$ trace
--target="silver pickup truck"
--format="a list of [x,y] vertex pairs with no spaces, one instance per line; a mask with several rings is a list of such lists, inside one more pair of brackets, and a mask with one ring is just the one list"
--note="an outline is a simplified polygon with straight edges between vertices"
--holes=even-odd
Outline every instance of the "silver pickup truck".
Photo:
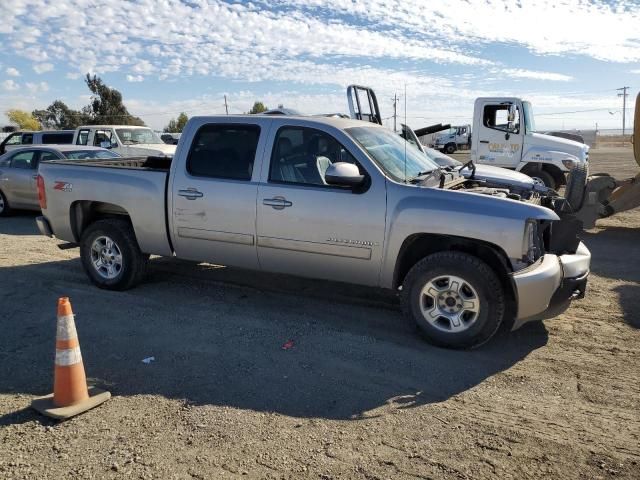
[[507,188],[442,169],[408,142],[382,126],[350,119],[254,115],[191,118],[183,133],[173,159],[156,157],[97,161],[54,161],[41,165],[38,186],[43,216],[36,218],[41,233],[79,245],[82,263],[90,280],[100,288],[119,290],[131,288],[143,279],[149,255],[174,256],[184,259],[400,290],[405,312],[430,342],[447,347],[466,348],[484,344],[503,325],[514,329],[528,321],[552,317],[566,309],[572,299],[584,296],[591,254],[577,238],[580,227],[567,215],[564,198],[535,191],[514,193]]

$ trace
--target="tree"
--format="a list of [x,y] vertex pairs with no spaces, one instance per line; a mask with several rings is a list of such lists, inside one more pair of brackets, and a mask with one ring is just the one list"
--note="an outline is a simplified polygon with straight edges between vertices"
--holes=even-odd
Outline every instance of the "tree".
[[256,114],[261,113],[269,109],[261,102],[257,101],[256,101],[253,106],[249,112],[249,114]]
[[31,115],[36,118],[45,129],[74,129],[82,125],[89,123],[90,119],[87,115],[80,111],[70,109],[65,103],[60,100],[56,100],[44,110],[34,110]]
[[40,124],[36,118],[35,118],[29,113],[25,111],[16,109],[8,110],[6,114],[10,121],[18,125],[19,129],[30,130],[40,130],[41,128]]
[[122,101],[122,96],[120,92],[105,85],[103,81],[95,75],[86,74],[85,82],[93,95],[90,104],[83,108],[83,113],[87,115],[90,120],[86,123],[95,124],[104,123],[102,124],[145,125],[141,119],[130,114]]
[[189,119],[185,112],[181,112],[176,120],[171,119],[168,124],[164,129],[164,132],[169,133],[181,133]]

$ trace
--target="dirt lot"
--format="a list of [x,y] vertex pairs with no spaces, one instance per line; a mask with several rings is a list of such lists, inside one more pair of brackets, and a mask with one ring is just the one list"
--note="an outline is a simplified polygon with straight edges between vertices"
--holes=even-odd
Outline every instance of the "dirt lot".
[[[37,235],[32,213],[0,219],[0,478],[311,478],[315,479],[460,478],[640,478],[640,214],[640,209],[605,221],[583,236],[594,256],[588,296],[559,318],[528,326],[473,352],[454,352],[427,346],[401,318],[394,295],[330,283],[264,275],[164,259],[153,259],[147,283],[126,293],[103,292],[89,285],[74,250],[60,251],[56,241]],[[104,405],[60,425],[29,410],[31,398],[51,391],[56,299],[65,294],[72,299],[89,381],[110,389],[114,397]],[[592,152],[593,169],[624,176],[636,173],[630,149],[599,149]],[[280,348],[293,339],[293,349]],[[140,361],[154,355],[150,365]]]

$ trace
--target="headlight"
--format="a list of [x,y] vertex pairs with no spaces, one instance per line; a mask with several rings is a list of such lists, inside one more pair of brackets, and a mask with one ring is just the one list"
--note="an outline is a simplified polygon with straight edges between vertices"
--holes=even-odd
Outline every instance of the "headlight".
[[532,264],[542,256],[543,252],[543,248],[541,240],[538,221],[529,219],[526,223],[524,231],[522,251],[523,255],[523,261]]
[[574,168],[577,164],[578,163],[574,160],[562,160],[562,162],[565,167],[566,168],[570,170]]

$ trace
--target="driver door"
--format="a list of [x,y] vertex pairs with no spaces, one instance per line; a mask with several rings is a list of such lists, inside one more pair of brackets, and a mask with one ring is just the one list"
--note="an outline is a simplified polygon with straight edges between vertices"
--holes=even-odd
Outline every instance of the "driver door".
[[488,164],[515,169],[520,162],[524,135],[520,109],[512,102],[494,103],[488,102],[482,105],[482,121],[479,130],[478,163]]
[[[280,128],[275,128],[271,143],[270,164],[263,169],[257,195],[257,243],[258,257],[262,270],[370,285],[378,284],[384,241],[386,209],[386,187],[384,178],[369,176],[355,155],[350,152],[330,132],[302,126],[281,124]],[[323,177],[327,167],[336,162],[355,163],[367,178],[364,185],[355,189],[328,185]]]

